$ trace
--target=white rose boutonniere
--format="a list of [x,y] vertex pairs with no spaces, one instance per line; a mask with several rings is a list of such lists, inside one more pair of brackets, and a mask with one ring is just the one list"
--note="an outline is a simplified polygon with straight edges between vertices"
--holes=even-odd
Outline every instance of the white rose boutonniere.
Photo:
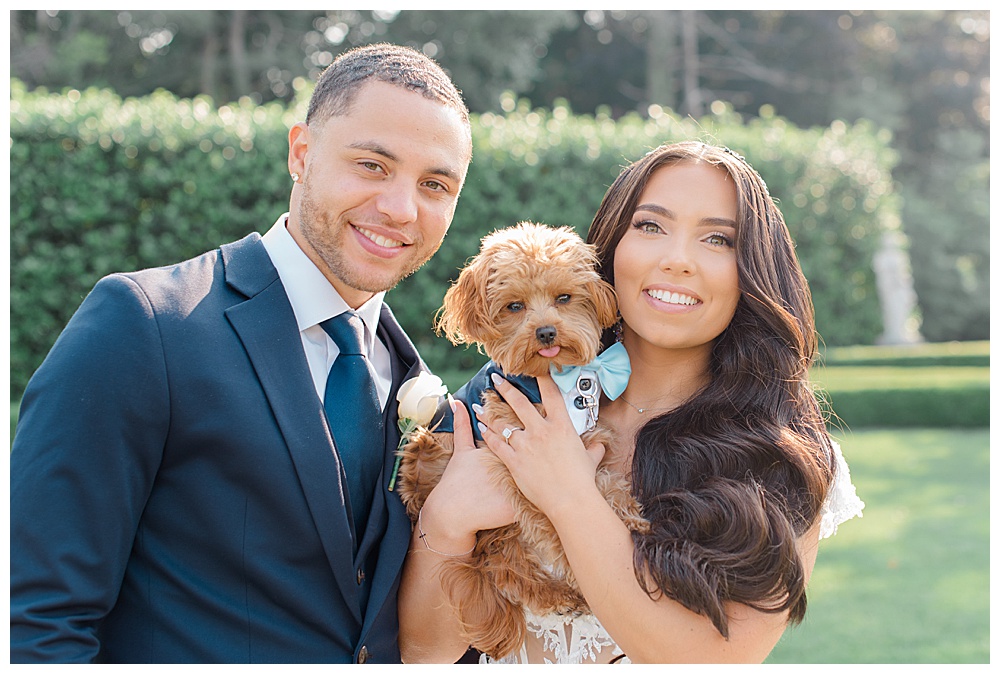
[[414,430],[419,426],[426,426],[432,421],[443,397],[448,396],[447,388],[439,377],[422,371],[418,376],[408,380],[401,385],[396,396],[398,403],[398,427],[401,433],[396,460],[388,488],[393,492],[400,465],[402,456],[399,450],[408,442]]

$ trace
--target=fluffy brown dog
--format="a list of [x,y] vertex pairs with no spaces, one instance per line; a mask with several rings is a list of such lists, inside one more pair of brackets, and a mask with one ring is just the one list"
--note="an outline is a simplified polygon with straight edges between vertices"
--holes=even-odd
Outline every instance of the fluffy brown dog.
[[[481,250],[446,293],[437,326],[454,344],[476,344],[508,375],[536,377],[549,373],[550,364],[562,368],[589,364],[599,353],[601,331],[616,321],[616,299],[612,287],[598,276],[594,251],[571,229],[525,223],[492,233],[483,240]],[[471,645],[497,659],[508,655],[525,642],[525,608],[536,614],[589,612],[550,520],[521,495],[503,463],[490,452],[491,479],[505,490],[515,507],[515,523],[479,533],[471,558],[447,558],[440,576]],[[453,435],[419,429],[402,451],[398,490],[411,518],[415,521],[431,489],[437,484],[453,451]],[[648,530],[626,480],[611,473],[602,461],[595,479],[605,498],[631,530]],[[482,394],[483,419],[494,428],[520,428],[516,414],[491,388]],[[610,449],[614,439],[609,429],[599,424],[582,435],[585,445],[601,442]]]

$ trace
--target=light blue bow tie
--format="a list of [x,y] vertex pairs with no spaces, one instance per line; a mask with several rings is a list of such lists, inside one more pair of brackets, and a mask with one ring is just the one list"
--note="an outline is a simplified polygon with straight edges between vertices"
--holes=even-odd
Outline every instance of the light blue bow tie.
[[592,371],[596,373],[602,387],[609,399],[614,400],[625,390],[631,373],[630,361],[627,352],[621,343],[615,343],[596,358],[589,365],[568,367],[559,372],[555,365],[550,365],[550,374],[563,392],[568,392],[574,388],[580,375],[581,371]]

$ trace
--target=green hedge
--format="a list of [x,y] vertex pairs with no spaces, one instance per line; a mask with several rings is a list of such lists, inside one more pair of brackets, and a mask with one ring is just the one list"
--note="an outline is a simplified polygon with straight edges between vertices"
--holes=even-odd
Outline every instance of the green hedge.
[[[179,100],[163,91],[142,99],[121,99],[110,91],[29,92],[17,81],[11,83],[10,165],[11,213],[11,395],[14,400],[86,293],[105,274],[180,261],[252,231],[264,231],[287,206],[289,185],[286,164],[288,126],[303,118],[308,89],[291,108],[242,102],[216,108],[205,99]],[[883,230],[899,226],[899,202],[892,192],[891,169],[896,161],[885,134],[864,123],[803,130],[768,115],[745,123],[725,108],[700,120],[681,119],[667,112],[648,119],[633,115],[615,121],[604,115],[575,117],[565,105],[538,111],[514,103],[506,116],[486,114],[473,117],[474,158],[450,234],[435,259],[389,294],[390,303],[432,368],[459,371],[473,370],[483,359],[473,350],[456,350],[429,330],[446,288],[488,232],[527,219],[575,227],[584,234],[604,192],[624,164],[663,142],[694,138],[729,145],[752,160],[783,209],[815,296],[818,329],[828,346],[869,343],[882,331],[871,261]]]
[[846,428],[879,427],[988,427],[990,422],[989,407],[989,367],[937,366],[914,367],[909,362],[901,366],[834,366],[813,368],[812,377],[822,389],[835,414],[832,425]]
[[914,428],[918,427],[959,428],[989,428],[989,387],[985,386],[952,390],[943,395],[941,390],[932,388],[899,390],[893,389],[872,389],[849,392],[829,392],[833,406],[838,418],[831,425],[847,430],[868,427]]

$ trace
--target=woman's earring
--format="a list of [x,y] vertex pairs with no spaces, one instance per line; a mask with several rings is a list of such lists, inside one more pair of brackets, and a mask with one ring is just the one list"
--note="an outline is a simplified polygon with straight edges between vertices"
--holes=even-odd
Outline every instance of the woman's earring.
[[619,343],[622,342],[623,320],[619,311],[618,315],[618,319],[613,327],[613,332],[615,337],[615,341]]
[[294,172],[291,174],[291,178],[295,183],[299,182],[300,177],[298,173]]

